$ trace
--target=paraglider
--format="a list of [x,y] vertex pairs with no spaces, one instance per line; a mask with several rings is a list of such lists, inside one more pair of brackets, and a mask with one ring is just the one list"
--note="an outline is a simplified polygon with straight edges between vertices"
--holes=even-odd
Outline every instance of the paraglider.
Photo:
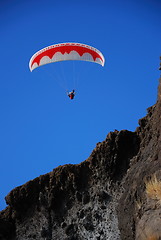
[[[93,62],[97,63],[103,66],[104,66],[105,60],[103,54],[97,49],[91,46],[79,43],[62,43],[58,44],[52,45],[42,49],[34,54],[31,58],[29,64],[29,68],[31,72],[35,69],[43,65],[51,63],[56,62],[71,60],[77,60]],[[75,91],[71,91],[68,95],[71,99],[73,99],[75,95]]]
[[76,92],[75,94],[75,90],[73,90],[70,92],[67,91],[67,94],[68,96],[71,100],[74,99]]

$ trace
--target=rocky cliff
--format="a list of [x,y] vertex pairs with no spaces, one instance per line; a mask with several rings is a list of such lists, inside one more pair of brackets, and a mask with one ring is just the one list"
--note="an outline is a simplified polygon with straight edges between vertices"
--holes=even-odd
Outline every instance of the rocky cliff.
[[139,126],[134,133],[126,130],[110,132],[105,140],[97,145],[88,159],[80,164],[59,166],[51,172],[41,176],[21,186],[14,189],[6,196],[7,208],[0,212],[0,240],[49,240],[53,239],[58,240],[83,240],[88,239],[101,240],[134,240],[157,240],[161,239],[161,83],[158,88],[158,96],[157,103],[148,109],[147,116],[139,120]]

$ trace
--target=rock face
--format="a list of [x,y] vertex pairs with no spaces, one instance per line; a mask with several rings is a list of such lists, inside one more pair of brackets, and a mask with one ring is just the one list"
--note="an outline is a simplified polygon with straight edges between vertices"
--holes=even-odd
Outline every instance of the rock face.
[[[161,239],[161,82],[158,89],[158,99],[156,104],[148,109],[148,115],[139,121],[140,126],[136,130],[137,135],[140,140],[140,147],[137,155],[131,159],[129,168],[127,173],[122,182],[124,188],[124,192],[122,195],[118,206],[119,210],[118,214],[119,218],[119,228],[121,232],[121,239],[134,239],[138,240],[151,239]],[[151,188],[149,193],[149,187]]]
[[137,154],[139,147],[139,139],[136,133],[125,131],[116,131],[113,133],[109,133],[105,141],[97,144],[90,157],[82,163],[77,165],[67,165],[58,167],[52,172],[35,179],[11,191],[5,199],[9,206],[6,210],[1,212],[1,223],[0,227],[1,239],[17,239],[15,240],[40,239],[120,239],[120,232],[118,228],[118,220],[116,212],[117,203],[121,192],[120,183],[129,166],[130,159]]
[[157,103],[148,109],[147,116],[139,121],[139,126],[134,133],[126,130],[110,132],[105,140],[97,145],[90,156],[87,160],[77,165],[68,165],[60,166],[51,172],[41,176],[13,190],[6,196],[6,200],[8,207],[0,213],[0,240],[53,240],[83,240],[88,239],[101,240],[128,240],[161,239],[161,133],[161,85],[159,85]]

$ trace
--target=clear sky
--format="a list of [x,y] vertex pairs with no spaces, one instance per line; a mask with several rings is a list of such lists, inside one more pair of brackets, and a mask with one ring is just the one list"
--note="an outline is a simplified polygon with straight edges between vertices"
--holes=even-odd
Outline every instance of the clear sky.
[[[134,132],[138,124],[138,120],[146,115],[146,109],[156,102],[158,81],[160,76],[159,67],[159,57],[161,53],[161,0],[155,0],[80,0],[74,1],[34,0],[1,0],[0,5],[0,95],[0,159],[1,163],[0,180],[0,211],[5,207],[4,197],[14,188],[38,176],[51,171],[57,166],[69,163],[79,163],[87,159],[98,142],[102,142],[110,131],[126,129]],[[76,42],[88,44],[99,49],[103,54],[106,61],[104,67],[95,63],[83,62],[67,62],[55,63],[37,68],[31,73],[28,66],[30,58],[35,52],[46,46],[64,42]],[[77,94],[73,102],[68,98],[65,92],[67,84],[68,91],[76,87]]]

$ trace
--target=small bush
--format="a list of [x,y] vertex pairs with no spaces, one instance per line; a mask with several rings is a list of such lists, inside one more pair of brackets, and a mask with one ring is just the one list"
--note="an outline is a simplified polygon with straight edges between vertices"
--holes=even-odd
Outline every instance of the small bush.
[[[161,181],[157,180],[157,178],[155,174],[150,180],[145,182],[146,186],[146,192],[149,198],[160,201],[161,204]],[[157,238],[152,238],[152,240],[155,239],[159,239]]]

